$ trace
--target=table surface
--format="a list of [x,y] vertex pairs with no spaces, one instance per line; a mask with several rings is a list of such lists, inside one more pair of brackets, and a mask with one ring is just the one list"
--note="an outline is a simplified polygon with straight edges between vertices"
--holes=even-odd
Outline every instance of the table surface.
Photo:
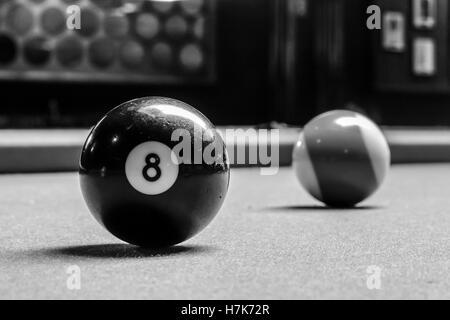
[[[145,250],[121,243],[100,227],[89,214],[80,194],[77,173],[59,173],[0,175],[0,299],[50,298],[75,299],[117,298],[174,299],[243,299],[364,298],[450,298],[450,196],[449,164],[394,165],[389,176],[380,190],[358,208],[350,210],[326,209],[302,191],[290,169],[284,167],[276,176],[260,176],[258,168],[233,169],[230,188],[224,207],[214,221],[200,234],[179,246],[160,251]],[[68,270],[72,266],[80,267],[81,287],[78,291],[67,288]],[[377,266],[381,272],[379,290],[368,290],[368,266]]]

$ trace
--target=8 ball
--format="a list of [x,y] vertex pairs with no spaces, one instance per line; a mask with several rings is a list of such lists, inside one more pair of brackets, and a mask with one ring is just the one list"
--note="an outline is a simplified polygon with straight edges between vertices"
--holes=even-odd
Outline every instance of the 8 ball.
[[[92,214],[107,230],[120,239],[132,244],[152,248],[165,247],[179,243],[193,236],[205,227],[214,217],[223,203],[229,184],[229,162],[224,142],[209,120],[201,113],[189,105],[177,100],[159,97],[148,97],[129,101],[108,112],[91,131],[82,150],[79,172],[82,193]],[[209,160],[202,157],[204,150],[213,151]]]

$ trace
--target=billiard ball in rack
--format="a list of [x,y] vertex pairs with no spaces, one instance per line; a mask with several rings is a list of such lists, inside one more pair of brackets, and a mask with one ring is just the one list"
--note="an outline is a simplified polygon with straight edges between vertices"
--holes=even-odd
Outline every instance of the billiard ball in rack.
[[[22,76],[26,70],[26,78],[41,78],[45,73],[45,79],[57,78],[65,80],[74,77],[78,80],[155,82],[159,83],[200,82],[210,82],[214,75],[214,32],[215,7],[212,1],[199,0],[165,1],[89,0],[85,1],[69,0],[19,0],[0,2],[0,16],[6,17],[0,27],[0,78],[7,78],[16,73]],[[80,5],[79,26],[71,28],[66,12],[69,6],[74,4]]]
[[358,113],[344,110],[334,110],[320,115],[310,121],[304,128],[294,148],[293,155],[293,167],[298,178],[303,187],[315,198],[330,206],[339,207],[351,207],[367,198],[378,189],[388,172],[390,164],[390,150],[387,142],[383,134],[376,124],[366,117]]
[[[117,237],[129,243],[145,247],[158,248],[177,244],[193,236],[205,227],[214,217],[223,203],[229,185],[229,164],[226,147],[221,137],[207,118],[194,108],[178,100],[158,97],[148,97],[129,101],[108,112],[91,131],[82,150],[79,173],[82,193],[93,216],[108,230]],[[207,148],[215,151],[210,153],[213,157],[208,160],[201,156]],[[174,148],[179,145],[182,139],[183,145],[182,152],[176,152]],[[181,132],[181,136],[174,135],[177,131]]]

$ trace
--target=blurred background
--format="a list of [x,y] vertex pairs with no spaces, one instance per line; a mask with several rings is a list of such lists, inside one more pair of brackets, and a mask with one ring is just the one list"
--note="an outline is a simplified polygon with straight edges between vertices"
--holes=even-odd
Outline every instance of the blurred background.
[[[35,128],[86,127],[92,125],[108,110],[124,101],[140,96],[159,95],[181,99],[200,109],[217,125],[261,125],[276,122],[302,126],[314,115],[329,109],[343,108],[363,112],[379,124],[397,126],[450,126],[450,77],[448,21],[449,7],[447,0],[182,0],[178,1],[134,0],[0,0],[0,128]],[[381,29],[369,29],[367,8],[372,5],[379,5]],[[76,28],[77,7],[79,11],[79,28]]]

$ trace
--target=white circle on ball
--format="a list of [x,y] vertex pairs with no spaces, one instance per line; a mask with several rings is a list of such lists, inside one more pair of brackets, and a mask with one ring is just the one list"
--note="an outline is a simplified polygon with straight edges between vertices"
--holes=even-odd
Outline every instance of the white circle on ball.
[[125,173],[128,181],[134,189],[141,193],[148,195],[155,195],[160,194],[170,189],[177,179],[179,170],[179,165],[177,157],[171,149],[166,145],[162,143],[154,141],[149,141],[137,145],[129,154],[125,163]]

